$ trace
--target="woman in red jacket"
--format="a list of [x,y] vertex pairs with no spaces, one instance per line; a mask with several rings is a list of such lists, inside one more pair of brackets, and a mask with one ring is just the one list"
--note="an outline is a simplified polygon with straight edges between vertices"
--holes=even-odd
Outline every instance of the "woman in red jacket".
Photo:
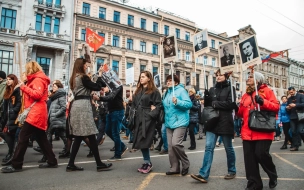
[[259,163],[270,178],[269,187],[272,188],[276,187],[277,183],[277,175],[276,168],[269,153],[269,151],[274,135],[274,133],[261,132],[253,131],[249,128],[248,124],[249,116],[249,111],[254,110],[258,103],[261,110],[269,111],[278,112],[280,106],[273,92],[265,83],[265,79],[263,75],[258,72],[254,72],[255,77],[257,84],[258,91],[258,95],[256,94],[253,75],[252,72],[246,82],[247,86],[246,92],[243,96],[240,102],[240,108],[239,106],[238,116],[243,118],[243,124],[241,130],[241,136],[243,140],[243,146],[246,177],[248,181],[246,189],[251,190],[259,190],[263,188],[263,185],[259,170]]
[[15,151],[12,161],[12,165],[1,169],[3,173],[10,173],[20,171],[22,171],[23,159],[29,143],[29,138],[34,134],[37,142],[41,148],[48,161],[44,164],[39,165],[39,168],[54,168],[58,167],[57,160],[50,144],[47,139],[46,133],[45,132],[47,128],[47,106],[46,102],[48,94],[48,86],[50,82],[49,78],[44,74],[40,65],[36,61],[32,61],[27,63],[25,67],[26,68],[27,82],[26,86],[21,80],[17,86],[18,88],[19,86],[24,95],[24,109],[31,107],[21,131],[20,131],[18,144]]

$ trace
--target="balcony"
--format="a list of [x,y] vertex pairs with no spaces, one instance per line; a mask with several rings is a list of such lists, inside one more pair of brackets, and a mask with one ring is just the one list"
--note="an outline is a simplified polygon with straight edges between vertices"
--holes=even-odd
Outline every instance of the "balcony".
[[19,31],[17,30],[5,28],[0,28],[0,33],[4,33],[9,34],[19,35]]
[[38,9],[46,10],[55,12],[56,13],[60,13],[64,14],[61,16],[64,17],[65,12],[66,14],[65,7],[64,5],[55,4],[48,2],[45,0],[35,0],[34,5],[33,5],[35,13],[39,12],[38,11]]
[[70,40],[69,37],[70,36],[59,34],[49,33],[42,31],[37,31],[33,29],[31,29],[27,31],[27,34],[40,36],[43,37],[55,39],[62,40],[68,40],[66,41]]

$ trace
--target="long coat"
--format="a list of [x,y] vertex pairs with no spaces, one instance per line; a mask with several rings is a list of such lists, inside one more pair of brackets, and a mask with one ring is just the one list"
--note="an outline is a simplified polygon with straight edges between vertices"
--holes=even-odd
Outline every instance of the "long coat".
[[[135,121],[135,125],[133,143],[133,148],[135,149],[139,149],[150,148],[151,144],[152,144],[155,131],[157,117],[159,116],[159,112],[161,104],[161,97],[160,93],[156,88],[155,91],[150,94],[145,94],[145,89],[135,95],[134,95],[133,99],[132,108],[136,108],[137,106]],[[151,105],[153,105],[157,108],[151,111]]]
[[[256,92],[253,92],[252,96],[246,93],[242,96],[242,98],[240,102],[240,106],[237,115],[242,118],[243,118],[243,122],[241,130],[241,136],[243,140],[273,140],[274,134],[274,133],[261,132],[253,131],[250,129],[248,125],[249,115],[250,110],[254,110],[256,105],[255,98]],[[262,84],[258,91],[259,96],[263,97],[264,102],[262,106],[260,106],[260,110],[272,111],[277,113],[279,111],[280,105],[277,100],[274,93],[273,92],[270,88],[268,88],[266,84]]]
[[65,113],[66,109],[66,96],[65,98],[66,93],[64,89],[63,88],[59,88],[50,98],[51,104],[49,110],[49,117],[48,115],[49,121],[49,128],[59,128],[64,129],[65,127],[66,121],[66,117]]
[[4,110],[2,119],[1,123],[3,127],[6,126],[7,126],[9,131],[13,131],[17,129],[18,125],[15,121],[16,121],[19,112],[21,107],[21,100],[20,89],[19,87],[15,89],[12,94],[9,98],[4,100],[3,109]]
[[[210,96],[213,98],[212,105],[216,110],[219,110],[219,119],[217,125],[213,127],[207,127],[207,129],[206,130],[214,133],[220,135],[234,135],[234,124],[233,119],[232,112],[234,108],[235,104],[233,104],[232,99],[231,88],[228,82],[226,81],[225,81],[221,83],[217,83],[214,88],[213,86],[210,90]],[[233,90],[234,96],[235,98],[235,90]]]
[[47,106],[46,102],[48,94],[48,86],[50,83],[50,79],[42,72],[44,71],[39,71],[33,74],[27,75],[27,85],[23,85],[19,88],[23,91],[24,97],[24,107],[25,109],[29,107],[36,101],[35,105],[32,107],[27,116],[26,121],[28,123],[33,126],[42,130],[46,130],[47,128]]

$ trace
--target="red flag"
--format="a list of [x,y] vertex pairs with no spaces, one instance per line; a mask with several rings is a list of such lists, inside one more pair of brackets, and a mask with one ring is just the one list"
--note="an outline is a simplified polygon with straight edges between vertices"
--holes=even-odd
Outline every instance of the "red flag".
[[104,37],[100,36],[96,33],[91,30],[92,29],[86,28],[86,42],[90,47],[94,49],[94,52],[96,52],[100,46],[104,43]]

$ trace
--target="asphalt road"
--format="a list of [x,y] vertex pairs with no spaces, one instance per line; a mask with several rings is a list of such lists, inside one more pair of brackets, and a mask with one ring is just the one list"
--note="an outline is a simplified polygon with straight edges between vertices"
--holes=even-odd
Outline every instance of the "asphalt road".
[[[116,189],[131,190],[135,189],[140,190],[162,190],[189,189],[234,190],[245,189],[246,182],[242,146],[242,142],[240,138],[236,138],[234,144],[235,151],[236,155],[237,177],[231,180],[226,180],[222,177],[227,173],[226,155],[223,145],[215,149],[214,158],[208,183],[204,184],[192,179],[190,175],[184,176],[179,175],[173,176],[166,176],[165,172],[169,170],[169,164],[168,155],[159,155],[157,150],[151,151],[151,158],[153,165],[153,171],[148,174],[140,174],[136,169],[142,165],[142,157],[141,152],[130,153],[129,151],[124,155],[122,161],[114,162],[111,171],[97,172],[94,158],[87,158],[86,156],[89,152],[87,147],[81,146],[76,159],[77,165],[84,167],[85,170],[81,172],[65,172],[68,159],[58,159],[59,163],[59,167],[54,169],[39,169],[37,161],[43,156],[39,153],[35,152],[32,148],[28,148],[25,157],[24,164],[24,168],[22,172],[7,174],[0,173],[0,190],[44,190],[63,189],[70,190],[80,189],[84,190],[88,189],[93,190],[101,189],[112,190]],[[304,146],[300,147],[299,152],[291,152],[288,150],[280,150],[283,141],[274,141],[271,147],[271,153],[279,175],[277,190],[297,190],[304,189]],[[205,139],[197,142],[197,149],[193,151],[188,150],[190,137],[184,144],[191,164],[189,174],[193,173],[197,173],[201,166],[204,153]],[[108,137],[103,144],[99,148],[100,154],[103,161],[113,156],[113,152],[110,151],[114,144]],[[54,141],[54,151],[57,157],[63,146],[62,141]],[[268,178],[265,172],[261,168],[261,176],[263,177],[264,189],[269,189],[268,184]],[[1,161],[7,152],[7,145],[0,145],[0,155]],[[132,145],[128,144],[130,151]]]

